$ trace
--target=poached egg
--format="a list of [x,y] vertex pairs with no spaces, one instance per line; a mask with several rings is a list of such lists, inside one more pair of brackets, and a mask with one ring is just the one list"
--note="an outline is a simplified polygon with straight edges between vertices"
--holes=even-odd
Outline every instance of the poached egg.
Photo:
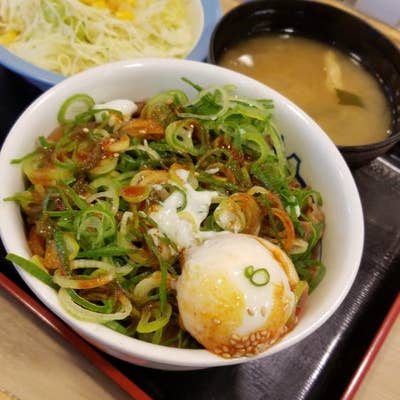
[[177,298],[182,323],[187,331],[208,350],[226,358],[253,356],[264,351],[288,331],[296,306],[294,289],[299,280],[295,267],[286,253],[277,246],[264,239],[251,235],[224,232],[216,234],[199,245],[185,249],[181,258],[182,273],[176,282]]

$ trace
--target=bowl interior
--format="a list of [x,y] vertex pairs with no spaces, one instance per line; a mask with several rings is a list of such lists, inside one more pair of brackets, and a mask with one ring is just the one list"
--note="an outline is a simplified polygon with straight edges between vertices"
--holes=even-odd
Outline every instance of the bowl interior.
[[[220,6],[215,4],[214,0],[188,0],[188,15],[191,22],[193,39],[193,45],[186,56],[187,59],[198,61],[206,60],[209,40],[215,25],[219,19],[222,13]],[[31,83],[40,89],[45,90],[62,81],[66,77],[61,74],[46,70],[36,66],[15,55],[2,46],[0,46],[0,64],[24,77]]]
[[376,144],[361,146],[339,146],[344,155],[356,152],[381,152],[387,150],[400,139],[400,98],[400,53],[396,46],[387,38],[364,21],[335,7],[324,4],[302,0],[294,2],[290,0],[260,0],[243,4],[226,15],[217,26],[211,39],[209,54],[210,61],[217,64],[221,56],[225,51],[236,43],[248,37],[266,33],[285,33],[302,36],[317,40],[337,48],[361,63],[378,81],[388,100],[391,112],[391,135],[383,141]]
[[[157,58],[115,63],[103,66],[82,73],[65,80],[39,97],[21,116],[7,137],[0,154],[0,168],[4,177],[0,189],[0,233],[7,251],[28,257],[29,253],[19,208],[13,203],[1,200],[24,188],[19,166],[9,164],[11,160],[23,156],[34,148],[35,139],[41,135],[46,135],[57,125],[56,116],[59,107],[66,98],[77,93],[87,93],[100,102],[118,98],[141,100],[167,89],[181,89],[194,97],[194,90],[181,81],[184,76],[201,86],[235,84],[239,93],[252,97],[273,99],[275,107],[274,119],[285,139],[288,155],[295,153],[300,161],[300,173],[307,183],[322,193],[327,225],[323,240],[322,258],[327,267],[327,272],[323,281],[311,295],[304,314],[297,327],[280,341],[259,357],[274,353],[296,343],[319,327],[337,308],[350,288],[356,275],[362,253],[364,232],[363,219],[359,195],[350,171],[337,149],[319,126],[297,107],[275,91],[250,78],[216,66],[184,60],[166,60],[161,64]],[[193,369],[244,362],[250,359],[224,360],[204,350],[191,350],[175,349],[154,345],[124,336],[102,326],[78,321],[66,314],[60,306],[55,292],[21,270],[22,277],[43,302],[52,310],[88,340],[112,355],[140,365],[169,369]]]

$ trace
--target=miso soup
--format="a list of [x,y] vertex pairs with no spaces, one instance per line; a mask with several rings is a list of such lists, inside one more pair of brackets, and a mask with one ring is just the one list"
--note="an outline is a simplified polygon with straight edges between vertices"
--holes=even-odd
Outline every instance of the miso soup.
[[248,39],[227,50],[220,59],[220,65],[248,75],[268,85],[290,99],[311,116],[331,138],[336,144],[344,146],[370,144],[384,139],[390,134],[390,112],[388,103],[376,79],[355,60],[330,46],[305,38],[286,35],[266,35]]

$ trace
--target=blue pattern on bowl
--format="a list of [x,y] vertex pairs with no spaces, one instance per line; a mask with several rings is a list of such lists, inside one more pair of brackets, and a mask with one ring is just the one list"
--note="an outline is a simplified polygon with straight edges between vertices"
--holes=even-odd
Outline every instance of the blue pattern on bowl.
[[294,161],[295,167],[295,176],[297,180],[300,184],[302,188],[306,187],[306,183],[304,179],[302,177],[300,173],[301,163],[301,158],[295,153],[293,153],[287,157],[287,160],[291,160]]

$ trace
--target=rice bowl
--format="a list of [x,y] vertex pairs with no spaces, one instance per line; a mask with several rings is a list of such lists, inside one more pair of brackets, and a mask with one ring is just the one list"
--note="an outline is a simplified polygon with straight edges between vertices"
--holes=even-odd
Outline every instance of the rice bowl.
[[[325,199],[324,208],[327,226],[323,241],[322,260],[327,266],[326,277],[310,297],[307,308],[297,327],[272,347],[257,357],[265,357],[296,343],[319,327],[337,308],[350,288],[357,272],[363,248],[363,219],[359,196],[352,177],[344,161],[334,146],[318,126],[294,105],[274,91],[253,80],[236,73],[213,66],[181,60],[165,60],[161,66],[157,59],[121,62],[101,67],[71,77],[43,95],[24,112],[11,131],[3,147],[0,162],[5,178],[0,194],[1,199],[12,195],[24,187],[18,168],[10,165],[10,160],[20,157],[33,149],[35,138],[52,130],[56,125],[56,113],[64,99],[76,93],[88,93],[99,102],[119,98],[130,98],[141,99],[148,98],[161,91],[173,88],[188,90],[180,79],[182,75],[204,86],[234,84],[240,94],[255,97],[273,99],[275,107],[274,120],[284,135],[288,154],[295,153],[301,160],[300,168],[302,177],[321,192]],[[204,350],[175,349],[142,342],[119,334],[99,325],[81,322],[72,318],[61,308],[54,291],[19,269],[22,277],[43,302],[74,329],[93,344],[110,354],[136,364],[155,368],[177,370],[202,368],[246,362],[255,358],[223,359]],[[2,202],[0,210],[0,232],[7,251],[27,257],[29,253],[18,207],[10,202]],[[341,224],[336,223],[338,214],[342,217]]]

